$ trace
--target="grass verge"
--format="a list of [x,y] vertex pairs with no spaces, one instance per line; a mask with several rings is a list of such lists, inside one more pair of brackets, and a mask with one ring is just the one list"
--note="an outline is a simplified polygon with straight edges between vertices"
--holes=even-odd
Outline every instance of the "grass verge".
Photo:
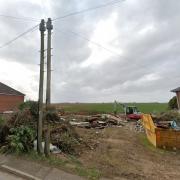
[[67,158],[66,159],[62,159],[59,157],[51,156],[47,158],[43,155],[39,155],[37,152],[33,151],[29,152],[31,153],[25,154],[20,155],[20,156],[29,160],[31,160],[48,165],[50,165],[54,167],[59,168],[66,171],[70,173],[73,173],[86,178],[90,180],[96,180],[100,179],[101,175],[101,172],[95,168],[91,168],[83,166],[83,164],[74,156],[67,156]]

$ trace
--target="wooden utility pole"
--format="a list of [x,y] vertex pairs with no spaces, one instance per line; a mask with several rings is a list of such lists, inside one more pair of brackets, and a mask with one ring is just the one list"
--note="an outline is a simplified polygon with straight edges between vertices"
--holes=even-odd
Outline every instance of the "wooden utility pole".
[[[47,44],[47,79],[46,96],[46,108],[48,108],[50,106],[51,102],[51,32],[53,28],[51,17],[50,19],[49,17],[46,25],[48,31]],[[49,156],[50,150],[50,131],[49,122],[47,122],[46,136],[45,139],[45,147],[44,151],[46,156]]]
[[42,131],[43,121],[42,123],[43,119],[43,91],[44,75],[44,33],[46,29],[45,24],[45,23],[44,19],[42,19],[40,24],[39,27],[40,32],[41,36],[40,59],[40,72],[39,89],[39,115],[37,127],[37,149],[38,153],[43,153],[42,144]]

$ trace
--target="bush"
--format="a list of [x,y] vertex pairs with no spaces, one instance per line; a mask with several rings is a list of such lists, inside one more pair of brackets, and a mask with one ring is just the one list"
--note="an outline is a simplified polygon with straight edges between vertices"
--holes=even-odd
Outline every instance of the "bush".
[[0,115],[0,126],[3,126],[5,122],[5,118],[4,117]]
[[46,106],[45,117],[45,121],[50,122],[59,122],[60,120],[57,109],[56,110],[55,106],[48,106],[47,108]]
[[0,142],[1,144],[5,142],[7,135],[8,137],[9,132],[9,128],[7,126],[5,117],[4,117],[0,115]]
[[154,117],[154,120],[158,122],[159,121],[170,121],[175,120],[180,122],[180,116],[179,112],[178,112],[174,110],[170,110],[172,111],[168,111],[164,113],[159,114],[157,117]]
[[20,154],[18,153],[30,152],[30,151],[33,147],[33,142],[35,138],[35,134],[34,130],[26,126],[22,126],[15,128],[11,128],[10,130],[10,134],[7,139],[8,140],[8,144],[5,149],[9,152],[14,152]]
[[19,109],[22,111],[26,109],[29,109],[33,117],[36,119],[38,118],[38,112],[39,114],[38,109],[38,102],[36,101],[32,101],[30,100],[25,102],[21,104],[20,103]]
[[59,143],[59,147],[62,151],[62,152],[74,155],[76,154],[75,149],[75,148],[79,143],[76,138],[72,136],[66,132],[67,133],[63,133],[61,136]]
[[168,103],[169,109],[178,109],[177,99],[175,95],[173,98],[172,97]]
[[59,126],[52,129],[51,134],[51,142],[52,144],[57,146],[58,147],[65,153],[72,154],[72,155],[76,155],[79,153],[75,151],[81,142],[80,138],[77,133],[75,129],[68,123],[70,122],[63,122],[63,120]]
[[30,127],[35,128],[37,124],[37,120],[35,117],[34,119],[29,109],[24,109],[24,110],[14,113],[9,119],[8,121],[7,119],[7,124],[10,129],[13,128],[20,127],[21,125],[25,126],[29,126]]

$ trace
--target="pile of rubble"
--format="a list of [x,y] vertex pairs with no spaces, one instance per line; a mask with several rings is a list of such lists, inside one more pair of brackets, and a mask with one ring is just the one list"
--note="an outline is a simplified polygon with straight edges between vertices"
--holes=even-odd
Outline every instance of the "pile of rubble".
[[135,127],[135,131],[138,132],[145,132],[142,122],[141,118],[140,120],[137,121]]
[[110,114],[97,114],[99,115],[85,116],[84,115],[84,119],[82,118],[80,122],[78,119],[74,118],[71,120],[70,119],[70,123],[73,127],[74,126],[85,128],[93,128],[102,129],[109,126],[123,126],[125,125],[127,121],[123,118],[119,116],[115,116]]
[[160,114],[156,116],[154,116],[156,115],[152,116],[154,123],[156,126],[157,127],[167,129],[171,128],[172,129],[180,130],[180,116],[179,112],[173,110],[163,113]]

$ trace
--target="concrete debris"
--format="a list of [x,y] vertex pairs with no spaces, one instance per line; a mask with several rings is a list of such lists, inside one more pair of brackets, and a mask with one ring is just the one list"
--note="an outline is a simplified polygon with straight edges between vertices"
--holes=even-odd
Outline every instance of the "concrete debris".
[[71,121],[70,120],[70,124],[73,126],[82,127],[86,128],[90,128],[90,123],[88,122],[75,122],[75,120]]
[[61,117],[60,120],[65,121],[65,118]]
[[139,119],[136,123],[135,130],[137,132],[145,132],[142,122],[141,118],[140,121]]
[[109,114],[108,113],[107,118],[108,123],[110,123],[114,125],[118,125],[119,127],[119,125],[124,126],[126,122],[125,120],[119,117],[117,117]]
[[81,117],[81,121],[76,120],[79,118],[75,119],[74,117],[70,122],[71,125],[74,126],[85,128],[92,128],[101,129],[106,128],[106,127],[115,125],[116,126],[123,126],[125,125],[127,121],[120,117],[117,117],[113,115],[109,114],[99,114],[95,115],[89,116],[84,116],[84,120],[82,116]]

